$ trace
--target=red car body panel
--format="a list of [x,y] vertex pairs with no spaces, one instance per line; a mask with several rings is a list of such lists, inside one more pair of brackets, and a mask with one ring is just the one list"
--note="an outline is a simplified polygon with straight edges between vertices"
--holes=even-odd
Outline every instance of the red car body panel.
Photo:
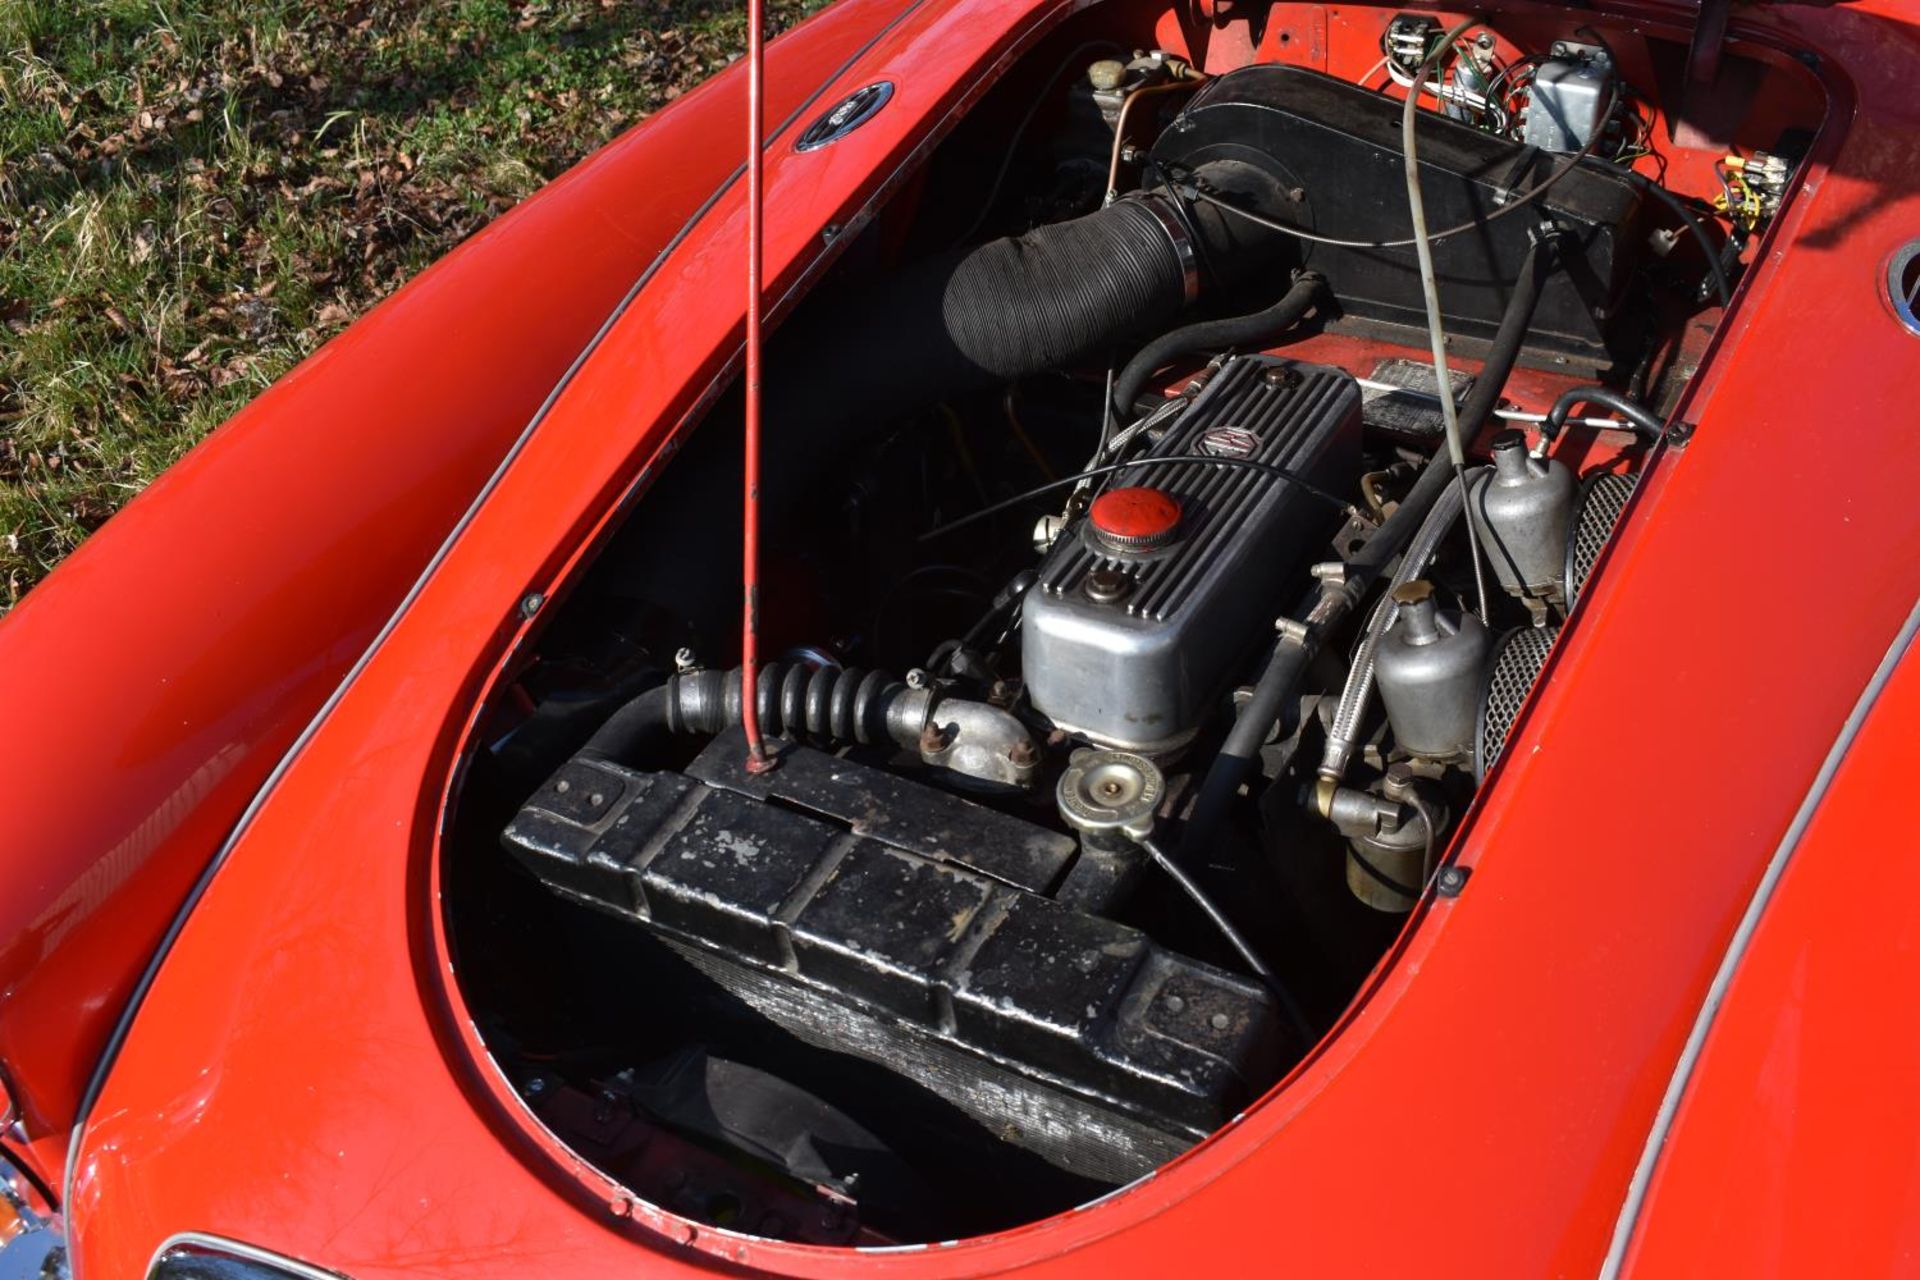
[[1920,1267],[1920,1021],[1911,1014],[1912,993],[1920,982],[1920,862],[1901,820],[1920,735],[1920,657],[1908,657],[1890,680],[1836,774],[1827,799],[1801,837],[1718,1012],[1666,1143],[1628,1265],[1635,1278],[1719,1273],[1749,1276],[1910,1274]]
[[[388,618],[520,432],[634,283],[740,163],[734,151],[710,145],[716,130],[733,137],[742,107],[722,88],[693,92],[653,124],[614,143],[487,228],[295,370],[174,467],[90,539],[0,624],[0,699],[14,724],[34,727],[0,739],[0,770],[9,780],[0,887],[0,1051],[27,1138],[13,1144],[47,1180],[57,1182],[80,1097],[117,1017],[189,890],[273,766]],[[856,0],[783,42],[769,66],[769,118],[776,122],[803,107],[827,73],[903,7],[902,0]]]
[[[137,1275],[167,1236],[189,1229],[233,1236],[358,1277],[667,1274],[728,1264],[802,1275],[1253,1274],[1288,1267],[1363,1273],[1534,1274],[1592,1270],[1600,1263],[1654,1114],[1737,919],[1920,589],[1920,438],[1905,430],[1920,344],[1891,320],[1878,289],[1888,255],[1920,227],[1920,114],[1908,89],[1920,45],[1900,6],[1875,0],[1839,9],[1767,8],[1739,30],[1818,51],[1836,115],[1682,413],[1697,431],[1654,469],[1451,856],[1473,873],[1462,896],[1430,903],[1323,1046],[1235,1125],[1147,1180],[1085,1209],[983,1240],[854,1255],[729,1235],[637,1205],[542,1134],[481,1056],[449,971],[437,896],[437,834],[474,705],[534,631],[519,603],[556,594],[739,352],[744,211],[736,185],[690,231],[569,385],[242,833],[154,980],[77,1151],[70,1219],[83,1276]],[[899,87],[889,108],[835,147],[796,156],[776,136],[767,169],[769,275],[782,299],[823,259],[822,228],[853,223],[950,114],[1063,7],[1031,0],[925,0],[838,77],[841,91],[884,77]],[[1794,625],[1781,584],[1818,584],[1819,626]],[[743,77],[728,75],[711,98],[737,115]],[[712,138],[682,136],[688,164]]]

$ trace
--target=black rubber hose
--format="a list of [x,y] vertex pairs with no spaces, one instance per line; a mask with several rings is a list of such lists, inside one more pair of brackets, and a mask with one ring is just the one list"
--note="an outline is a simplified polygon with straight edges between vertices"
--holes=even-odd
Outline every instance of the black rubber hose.
[[1541,427],[1542,434],[1549,443],[1558,438],[1573,410],[1583,405],[1601,406],[1621,416],[1631,428],[1650,443],[1657,443],[1664,437],[1665,424],[1655,412],[1622,393],[1602,386],[1572,388],[1562,394],[1554,403]]
[[1123,368],[1114,383],[1113,404],[1121,422],[1131,420],[1138,395],[1154,373],[1191,354],[1229,349],[1250,350],[1269,344],[1299,323],[1325,295],[1326,279],[1314,271],[1299,272],[1289,290],[1273,305],[1252,314],[1208,320],[1177,328],[1147,343]]
[[[1298,685],[1319,647],[1320,637],[1309,632],[1290,632],[1277,639],[1267,664],[1255,684],[1251,697],[1243,704],[1221,748],[1205,775],[1180,849],[1191,860],[1194,851],[1210,842],[1254,763],[1271,727],[1278,721],[1286,699]],[[1336,589],[1322,595],[1320,630],[1331,629],[1352,607],[1338,602],[1346,597]]]
[[[1445,449],[1435,453],[1393,513],[1348,560],[1345,583],[1323,589],[1313,630],[1282,635],[1202,782],[1181,852],[1202,848],[1214,835],[1257,758],[1260,748],[1317,651],[1323,635],[1352,611],[1373,581],[1406,546],[1455,474]],[[1535,243],[1524,261],[1483,368],[1459,414],[1462,441],[1472,442],[1492,413],[1517,361],[1545,282],[1558,262],[1552,243]]]
[[[1470,446],[1493,413],[1523,347],[1546,280],[1558,265],[1557,245],[1552,240],[1535,243],[1528,252],[1479,375],[1458,414],[1462,440]],[[1369,582],[1400,552],[1454,475],[1445,449],[1432,457],[1407,495],[1380,528],[1348,562],[1350,578],[1357,569]]]
[[582,748],[579,754],[592,758],[628,763],[639,759],[648,743],[666,730],[669,704],[673,694],[671,686],[676,677],[670,677],[668,682],[645,691],[626,703],[603,723]]
[[1537,304],[1547,281],[1560,264],[1558,235],[1533,242],[1527,253],[1478,378],[1462,404],[1459,417],[1463,443],[1469,450],[1496,408],[1526,340]]
[[[1297,251],[1287,237],[1210,206],[1186,208],[1162,190],[1122,200],[1090,215],[822,289],[777,333],[767,352],[761,498],[763,524],[771,528],[820,497],[824,477],[857,447],[931,404],[1084,361],[1104,363],[1112,347],[1146,339],[1177,321],[1193,281],[1203,297],[1218,282],[1283,273]],[[740,456],[740,432],[700,432],[676,468],[677,482],[657,487],[619,534],[624,545],[636,548],[687,541],[697,529],[708,555],[648,559],[632,589],[651,598],[698,602],[689,623],[716,632],[730,624],[739,601],[718,587],[705,566],[737,557]],[[1224,160],[1205,166],[1210,183],[1259,208],[1283,199],[1274,179],[1249,165]]]
[[[1112,346],[1165,330],[1188,304],[1190,283],[1204,292],[1215,284],[1209,273],[1226,272],[1231,279],[1259,271],[1296,252],[1283,236],[1210,208],[1187,209],[1162,190],[1122,200],[1088,215],[929,259],[822,298],[808,308],[804,330],[781,333],[771,352],[768,379],[769,440],[799,436],[815,451],[823,444],[812,430],[790,431],[786,413],[844,423],[867,432],[919,406],[1102,357]],[[1206,167],[1210,181],[1235,187],[1259,202],[1275,200],[1271,180],[1250,167],[1229,161]]]
[[[898,742],[900,737],[891,730],[888,712],[908,686],[882,672],[812,667],[799,663],[775,663],[762,666],[758,687],[761,726],[768,735],[810,736],[835,742],[873,744]],[[628,702],[602,725],[582,750],[582,755],[619,762],[634,762],[658,736],[668,733],[717,734],[741,722],[741,670],[679,673]]]

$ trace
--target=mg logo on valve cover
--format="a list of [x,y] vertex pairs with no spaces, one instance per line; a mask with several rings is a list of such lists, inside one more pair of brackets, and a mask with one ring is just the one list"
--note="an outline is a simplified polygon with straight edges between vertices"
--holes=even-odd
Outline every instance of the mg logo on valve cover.
[[1201,434],[1196,445],[1196,452],[1206,456],[1243,459],[1251,457],[1259,448],[1260,437],[1252,431],[1242,427],[1227,425],[1212,428]]

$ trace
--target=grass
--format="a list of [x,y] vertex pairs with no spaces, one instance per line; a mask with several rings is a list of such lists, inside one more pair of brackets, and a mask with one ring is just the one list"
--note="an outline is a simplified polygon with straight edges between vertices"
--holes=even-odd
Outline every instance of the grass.
[[[5,609],[133,494],[292,365],[459,241],[604,142],[726,64],[744,41],[744,8],[686,0],[307,0],[0,0],[0,611]],[[771,27],[788,25],[822,0],[768,0]]]

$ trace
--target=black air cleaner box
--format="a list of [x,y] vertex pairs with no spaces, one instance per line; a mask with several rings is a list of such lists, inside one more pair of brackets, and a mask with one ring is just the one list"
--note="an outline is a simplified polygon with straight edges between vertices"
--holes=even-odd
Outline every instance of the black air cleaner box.
[[1276,1046],[1271,999],[1253,982],[1163,949],[1141,932],[1044,897],[1073,854],[1071,839],[919,783],[805,747],[788,747],[771,775],[747,775],[738,730],[718,738],[685,773],[641,772],[585,757],[568,762],[522,809],[505,832],[505,844],[555,892],[638,923],[744,1006],[800,1039],[883,1064],[915,1080],[992,1131],[1075,1173],[1116,1182],[1142,1174],[1227,1120],[1266,1080]]
[[[1401,101],[1299,66],[1257,65],[1209,80],[1153,148],[1155,163],[1176,180],[1203,164],[1229,160],[1266,169],[1294,199],[1261,213],[1322,236],[1376,244],[1409,239],[1412,233],[1402,147]],[[1534,235],[1546,219],[1560,229],[1565,258],[1543,291],[1528,342],[1530,356],[1590,369],[1606,368],[1631,354],[1640,337],[1623,302],[1644,238],[1640,194],[1624,174],[1602,164],[1582,163],[1527,207],[1434,243],[1435,266],[1448,333],[1473,354],[1492,338]],[[1548,154],[1423,109],[1415,121],[1426,223],[1432,233],[1488,217],[1554,173],[1569,157]],[[1425,308],[1414,247],[1374,249],[1306,243],[1302,262],[1324,273],[1345,317],[1359,327],[1425,346]]]

